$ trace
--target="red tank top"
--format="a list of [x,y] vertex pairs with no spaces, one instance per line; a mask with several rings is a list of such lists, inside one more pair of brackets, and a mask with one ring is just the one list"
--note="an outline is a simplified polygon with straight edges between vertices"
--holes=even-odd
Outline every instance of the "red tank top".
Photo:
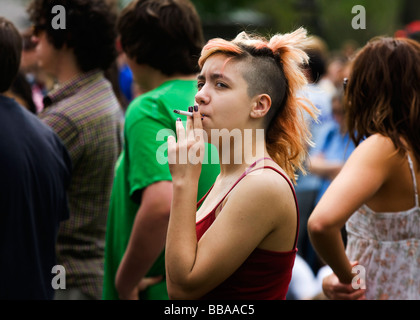
[[[288,183],[293,193],[295,201],[297,214],[297,226],[295,240],[292,251],[280,252],[272,251],[256,248],[236,271],[228,278],[218,286],[200,298],[205,300],[285,300],[291,278],[292,272],[297,250],[296,246],[297,242],[299,225],[299,211],[295,192],[292,184],[288,178],[281,172],[275,168],[270,166],[265,166],[254,170],[266,168],[274,170],[282,176]],[[202,236],[216,219],[215,214],[216,210],[229,193],[251,170],[255,166],[256,162],[246,171],[245,171],[228,192],[209,214],[196,223],[197,242]],[[211,188],[204,197],[197,203],[197,209],[207,196]]]

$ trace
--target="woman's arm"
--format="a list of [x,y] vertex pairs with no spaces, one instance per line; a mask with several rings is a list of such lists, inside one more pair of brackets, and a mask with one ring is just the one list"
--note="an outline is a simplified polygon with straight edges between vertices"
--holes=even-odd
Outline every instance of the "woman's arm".
[[[168,137],[168,156],[169,166],[173,181],[173,196],[166,243],[165,258],[168,291],[170,298],[174,298],[172,292],[171,288],[180,282],[184,282],[186,276],[192,268],[195,262],[195,254],[197,250],[196,223],[195,224],[197,194],[199,177],[201,172],[202,154],[196,153],[192,163],[188,155],[193,145],[198,146],[197,151],[204,145],[203,136],[201,121],[199,113],[195,111],[193,117],[188,117],[185,131],[181,121],[176,122],[177,143],[174,137]],[[194,132],[194,127],[199,130]]]
[[308,222],[308,230],[312,244],[320,256],[332,269],[342,283],[351,283],[352,279],[355,275],[351,273],[352,268],[350,263],[346,256],[343,242],[340,233],[341,229],[352,214],[363,204],[368,202],[378,191],[387,179],[391,164],[391,155],[394,150],[388,139],[378,135],[375,135],[370,137],[357,147],[346,163],[341,171],[336,178],[331,184],[311,215]]
[[[296,220],[295,206],[290,188],[285,180],[279,179],[277,174],[270,172],[247,176],[231,192],[228,199],[212,225],[197,243],[195,218],[196,210],[196,192],[199,170],[190,164],[182,166],[178,164],[170,168],[173,175],[173,199],[168,230],[166,248],[166,263],[167,283],[169,296],[174,299],[196,299],[210,291],[230,276],[246,259],[250,254],[279,223],[279,216],[284,212],[293,212]],[[179,144],[178,149],[184,148],[182,141],[185,137],[180,129]],[[168,153],[174,154],[174,141],[169,141]],[[187,137],[190,125],[187,121]],[[290,228],[293,233],[293,238],[296,228]],[[292,240],[290,246],[294,244]]]
[[[195,215],[186,216],[186,203],[175,202],[172,208],[168,232],[166,252],[167,279],[168,291],[171,298],[188,299],[198,298],[215,288],[239,268],[247,258],[279,224],[279,216],[285,213],[293,212],[296,220],[296,209],[290,189],[286,182],[284,186],[269,177],[269,173],[264,173],[259,176],[247,176],[231,192],[228,199],[210,227],[197,243],[195,232]],[[296,227],[290,228],[289,245],[285,251],[292,248]],[[174,188],[174,200],[177,192]]]

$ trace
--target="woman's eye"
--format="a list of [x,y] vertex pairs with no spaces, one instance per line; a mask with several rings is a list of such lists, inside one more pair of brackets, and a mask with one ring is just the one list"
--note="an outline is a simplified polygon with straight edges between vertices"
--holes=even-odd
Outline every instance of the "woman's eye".
[[197,85],[198,90],[200,90],[204,85],[205,84],[201,82],[200,81]]
[[226,88],[227,87],[224,83],[220,82],[217,82],[216,85],[216,87],[222,88]]

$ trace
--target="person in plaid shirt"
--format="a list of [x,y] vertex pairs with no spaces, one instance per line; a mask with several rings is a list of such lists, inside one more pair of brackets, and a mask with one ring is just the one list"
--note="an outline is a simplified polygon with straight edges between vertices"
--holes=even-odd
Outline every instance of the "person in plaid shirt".
[[[58,84],[44,99],[44,110],[38,116],[55,131],[62,140],[70,155],[73,165],[72,181],[68,193],[70,212],[70,219],[61,225],[58,237],[57,248],[58,263],[65,267],[66,289],[55,291],[55,299],[100,299],[102,291],[104,250],[106,222],[113,175],[114,166],[121,149],[121,108],[110,84],[105,78],[103,72],[115,61],[116,55],[115,43],[116,35],[114,27],[116,18],[104,0],[79,0],[65,1],[33,0],[28,9],[31,20],[34,24],[34,35],[38,42],[37,47],[38,65],[58,80]],[[51,8],[56,5],[62,5],[66,11],[65,29],[54,29],[52,22],[54,15]]]

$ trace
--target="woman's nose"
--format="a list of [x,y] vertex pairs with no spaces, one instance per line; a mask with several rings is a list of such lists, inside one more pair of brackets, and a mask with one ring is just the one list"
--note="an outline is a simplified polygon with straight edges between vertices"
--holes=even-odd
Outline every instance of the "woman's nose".
[[204,86],[199,90],[195,96],[195,100],[196,104],[200,105],[203,104],[208,104],[210,100],[210,96],[209,95],[206,91]]

